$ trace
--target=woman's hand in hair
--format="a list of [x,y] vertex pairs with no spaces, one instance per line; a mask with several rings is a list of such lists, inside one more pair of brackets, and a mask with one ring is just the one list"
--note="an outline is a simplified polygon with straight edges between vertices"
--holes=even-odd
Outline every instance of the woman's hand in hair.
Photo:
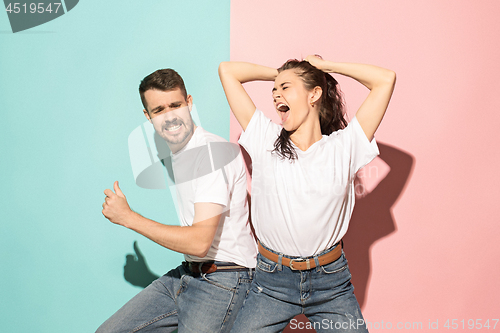
[[323,66],[325,62],[319,55],[309,55],[303,60],[309,62],[310,64],[319,69],[325,71]]
[[371,91],[356,113],[356,118],[370,141],[373,138],[374,134],[382,120],[391,98],[396,80],[396,75],[393,71],[376,66],[366,64],[346,63],[341,63],[324,60],[315,55],[311,55],[304,59],[323,72],[334,73],[350,77],[356,80],[365,86]]

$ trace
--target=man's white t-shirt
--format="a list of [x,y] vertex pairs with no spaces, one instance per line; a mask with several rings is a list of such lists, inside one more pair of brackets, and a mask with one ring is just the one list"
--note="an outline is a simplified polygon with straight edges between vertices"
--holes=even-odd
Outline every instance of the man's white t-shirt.
[[257,250],[256,243],[252,235],[248,219],[247,182],[244,162],[238,145],[231,143],[216,135],[208,132],[199,126],[195,130],[191,139],[181,150],[172,155],[172,168],[174,176],[181,226],[192,226],[195,212],[194,203],[215,203],[225,207],[214,239],[207,255],[203,258],[185,254],[185,259],[189,261],[205,261],[210,260],[230,262],[247,267],[255,267]]
[[292,143],[298,158],[292,161],[280,158],[276,153],[272,153],[275,141],[283,128],[274,123],[257,109],[238,142],[247,150],[252,159],[252,220],[258,239],[265,245],[278,252],[292,256],[312,256],[331,247],[341,240],[347,231],[355,200],[354,181],[356,172],[379,154],[375,140],[369,141],[355,117],[345,129],[336,131],[329,135],[325,135],[305,151],[301,150]]

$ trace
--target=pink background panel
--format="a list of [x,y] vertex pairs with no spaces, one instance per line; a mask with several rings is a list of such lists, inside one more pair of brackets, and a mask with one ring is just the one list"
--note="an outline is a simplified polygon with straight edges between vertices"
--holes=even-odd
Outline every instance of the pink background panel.
[[[328,60],[376,64],[396,71],[398,77],[395,92],[385,118],[376,134],[383,155],[372,163],[372,172],[366,172],[365,184],[371,192],[357,202],[350,230],[346,238],[346,251],[350,264],[357,296],[368,322],[422,322],[425,331],[429,322],[439,320],[439,329],[443,331],[446,319],[491,319],[500,317],[498,278],[500,274],[499,218],[500,180],[498,168],[500,160],[498,127],[500,123],[500,50],[498,46],[500,1],[372,1],[313,1],[293,0],[271,1],[231,1],[231,60],[246,61],[277,67],[290,58],[302,58],[310,54],[319,54]],[[337,75],[346,99],[349,117],[353,116],[367,94],[367,89],[355,81]],[[246,84],[256,106],[277,121],[271,97],[272,82]],[[237,139],[242,130],[232,116],[231,123],[231,141]]]

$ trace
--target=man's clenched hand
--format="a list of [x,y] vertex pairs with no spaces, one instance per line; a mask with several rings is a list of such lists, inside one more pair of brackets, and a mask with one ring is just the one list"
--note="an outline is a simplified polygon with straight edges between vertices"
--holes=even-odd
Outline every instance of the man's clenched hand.
[[103,192],[106,196],[105,201],[102,206],[103,206],[102,214],[109,220],[114,223],[124,226],[132,214],[133,213],[128,204],[125,196],[121,190],[118,185],[118,181],[115,181],[114,186],[114,193],[111,189],[107,189]]

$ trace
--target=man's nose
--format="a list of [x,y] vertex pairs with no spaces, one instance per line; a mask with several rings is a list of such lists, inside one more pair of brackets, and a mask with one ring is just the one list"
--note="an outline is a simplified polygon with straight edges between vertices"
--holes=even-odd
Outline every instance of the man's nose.
[[174,123],[178,122],[178,117],[175,115],[167,115],[165,119],[164,120],[165,123],[167,124]]

